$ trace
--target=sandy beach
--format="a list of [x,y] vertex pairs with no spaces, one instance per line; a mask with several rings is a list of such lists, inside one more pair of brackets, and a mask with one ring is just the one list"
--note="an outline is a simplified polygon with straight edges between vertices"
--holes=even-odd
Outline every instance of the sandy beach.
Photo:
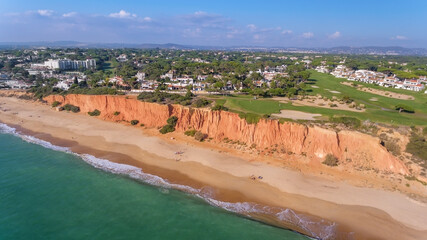
[[[128,164],[142,168],[144,172],[160,176],[170,182],[189,186],[199,189],[208,189],[214,199],[230,203],[249,202],[279,209],[290,209],[317,222],[324,218],[324,222],[317,229],[333,226],[336,233],[332,239],[424,239],[427,234],[427,204],[412,199],[401,193],[374,188],[358,187],[346,182],[311,175],[248,158],[244,155],[239,156],[207,143],[199,143],[174,133],[163,136],[159,135],[157,129],[146,129],[126,124],[109,122],[81,113],[57,112],[49,106],[14,98],[0,97],[0,122],[10,125],[25,133],[61,146],[69,147],[73,152],[89,154],[115,162]],[[268,214],[249,214],[256,219],[280,226],[284,226],[308,234],[307,229],[282,223]],[[427,196],[427,190],[424,186],[424,196]],[[256,176],[256,180],[251,179],[251,175]]]

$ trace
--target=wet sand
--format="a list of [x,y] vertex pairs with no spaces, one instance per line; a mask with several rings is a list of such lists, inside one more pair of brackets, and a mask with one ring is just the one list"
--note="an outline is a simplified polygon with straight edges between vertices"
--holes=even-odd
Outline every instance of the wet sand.
[[[322,219],[326,220],[321,227],[329,226],[335,221],[334,230],[338,233],[334,238],[347,239],[350,235],[356,239],[423,239],[427,234],[427,206],[396,192],[390,192],[379,189],[356,187],[346,183],[306,175],[261,162],[253,162],[213,149],[204,148],[187,142],[166,139],[166,137],[152,136],[152,131],[133,126],[103,121],[86,115],[63,112],[56,112],[48,106],[14,99],[1,97],[0,121],[17,128],[22,132],[53,143],[56,145],[69,147],[73,152],[89,154],[112,161],[140,167],[145,172],[160,176],[170,182],[190,186],[197,189],[208,189],[215,199],[226,202],[249,202],[278,209],[291,209],[318,223]],[[278,221],[273,209],[270,214],[248,214],[256,219],[280,226],[287,227],[308,234],[305,228]],[[263,176],[263,179],[250,180],[250,175]],[[182,155],[175,155],[176,151],[184,151]]]

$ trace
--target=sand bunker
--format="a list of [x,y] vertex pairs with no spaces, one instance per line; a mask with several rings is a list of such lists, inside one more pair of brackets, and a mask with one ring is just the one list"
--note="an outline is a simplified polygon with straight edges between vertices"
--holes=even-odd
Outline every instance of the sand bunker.
[[339,110],[351,111],[356,112],[363,112],[365,111],[364,107],[363,109],[358,109],[354,107],[351,107],[351,104],[341,103],[338,100],[332,101],[328,99],[319,98],[319,97],[310,96],[303,99],[292,99],[281,97],[277,97],[272,99],[285,103],[289,103],[290,102],[295,106],[307,106],[325,108]]
[[325,89],[331,93],[338,94],[342,93],[341,92],[333,90],[327,89]]
[[[361,85],[358,85],[356,88],[357,90],[374,94],[386,97],[398,99],[407,100],[412,100],[416,99],[414,97],[409,95],[396,93],[389,91],[382,90],[365,87],[361,87]],[[353,83],[347,82],[341,82],[341,84],[342,84],[353,87]]]
[[282,118],[286,118],[296,120],[316,120],[315,117],[320,117],[323,115],[319,114],[315,114],[298,111],[290,110],[281,110],[281,113],[279,114],[272,114],[273,116]]
[[320,88],[317,86],[313,85],[310,87],[315,88]]
[[371,101],[378,101],[378,98],[373,97],[373,98],[368,99]]

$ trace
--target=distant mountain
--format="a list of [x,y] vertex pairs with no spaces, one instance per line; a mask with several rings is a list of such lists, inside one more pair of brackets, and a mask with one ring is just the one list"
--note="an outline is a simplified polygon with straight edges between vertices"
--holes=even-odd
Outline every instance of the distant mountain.
[[421,48],[407,48],[395,46],[385,47],[372,46],[362,47],[352,47],[344,46],[328,48],[310,48],[288,47],[273,47],[251,46],[233,46],[229,47],[211,46],[182,45],[171,43],[161,44],[145,43],[141,44],[137,43],[88,43],[73,41],[55,41],[51,42],[0,42],[0,49],[35,48],[45,47],[54,48],[128,48],[151,49],[157,48],[162,49],[200,50],[215,50],[238,51],[268,51],[281,52],[304,53],[342,54],[357,54],[380,55],[404,55],[427,56],[427,49]]
[[73,48],[131,48],[152,49],[156,48],[165,49],[217,49],[217,47],[190,46],[181,45],[177,44],[170,43],[164,44],[154,44],[148,43],[140,44],[134,43],[136,44],[128,43],[88,43],[73,41],[55,41],[51,42],[0,42],[0,49],[28,48],[38,48],[42,47],[57,48],[55,47],[62,48],[66,47]]
[[387,47],[383,47],[369,46],[367,47],[336,47],[328,49],[329,54],[330,53],[341,54],[357,54],[388,55],[427,55],[427,50],[422,48],[407,48],[395,46]]

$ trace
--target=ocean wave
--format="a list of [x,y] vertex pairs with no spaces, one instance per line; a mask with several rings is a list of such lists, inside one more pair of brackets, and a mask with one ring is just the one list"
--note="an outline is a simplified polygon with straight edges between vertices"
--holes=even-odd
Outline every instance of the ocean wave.
[[295,213],[294,210],[275,207],[271,207],[259,204],[247,202],[238,202],[234,203],[221,201],[214,199],[215,195],[215,191],[209,187],[205,187],[201,189],[196,189],[189,186],[171,183],[165,179],[158,176],[143,172],[142,169],[134,166],[112,162],[108,160],[100,158],[87,154],[80,154],[72,152],[69,148],[54,145],[49,142],[42,140],[32,136],[22,134],[16,131],[16,129],[0,122],[0,133],[4,133],[16,136],[27,142],[39,145],[52,150],[63,152],[77,156],[87,163],[96,168],[115,174],[125,175],[136,180],[165,189],[176,189],[197,196],[213,206],[221,208],[231,212],[251,217],[251,214],[265,214],[271,216],[275,216],[277,220],[299,227],[317,239],[334,239],[336,231],[336,224],[325,220],[315,221],[304,215]]
[[171,188],[176,189],[190,193],[197,193],[200,191],[188,186],[177,184],[173,184],[162,178],[158,176],[143,172],[142,169],[134,166],[112,162],[108,160],[95,157],[95,156],[87,154],[78,154],[84,161],[88,163],[94,167],[111,173],[118,174],[126,175],[134,179],[139,180],[145,183],[159,187],[166,188]]
[[2,133],[15,134],[16,130],[16,129],[9,126],[5,124],[1,123],[0,124],[0,133]]
[[323,239],[335,239],[336,229],[336,223],[323,220],[322,218],[320,221],[314,221],[309,217],[302,214],[298,214],[290,209],[286,209],[276,214],[277,217],[280,221],[284,221],[295,225],[302,228],[304,231],[308,232],[312,236],[316,238]]

